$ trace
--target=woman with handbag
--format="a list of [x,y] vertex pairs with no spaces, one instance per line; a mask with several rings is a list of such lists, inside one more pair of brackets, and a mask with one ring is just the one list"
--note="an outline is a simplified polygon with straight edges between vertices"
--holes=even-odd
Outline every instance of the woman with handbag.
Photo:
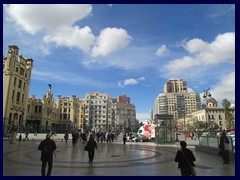
[[196,176],[196,175],[195,168],[194,170],[195,164],[192,162],[197,160],[195,158],[191,150],[186,148],[187,147],[187,143],[184,141],[182,141],[180,142],[181,150],[178,150],[175,158],[175,162],[178,162],[178,168],[180,168],[181,174],[183,176]]
[[95,140],[94,139],[93,133],[92,135],[91,133],[88,143],[87,141],[87,145],[86,145],[88,148],[89,164],[90,162],[91,164],[94,158],[95,149],[97,149],[97,144]]

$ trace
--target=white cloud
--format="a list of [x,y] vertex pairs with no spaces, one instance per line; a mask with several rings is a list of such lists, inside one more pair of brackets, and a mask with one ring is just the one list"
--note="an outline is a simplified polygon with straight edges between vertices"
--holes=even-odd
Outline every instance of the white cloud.
[[228,32],[230,33],[226,33],[218,35],[213,42],[209,43],[205,42],[200,39],[193,39],[189,41],[187,41],[184,47],[190,53],[192,53],[192,56],[184,56],[183,58],[177,59],[176,59],[172,61],[164,67],[166,71],[172,74],[176,74],[180,71],[185,70],[190,68],[194,69],[193,67],[201,65],[202,66],[218,64],[226,63],[230,63],[234,64],[235,62],[235,33],[233,32]]
[[156,55],[159,56],[164,56],[168,54],[169,52],[169,51],[166,47],[166,45],[161,45],[156,51]]
[[190,40],[186,42],[184,46],[186,50],[190,52],[191,53],[199,53],[205,51],[206,51],[207,47],[208,49],[208,44],[202,40],[197,38]]
[[5,10],[8,16],[8,20],[14,21],[18,25],[24,30],[30,34],[34,34],[41,30],[45,30],[52,33],[56,32],[63,27],[67,26],[71,26],[77,21],[82,19],[90,14],[92,10],[92,5],[76,4],[9,4],[11,5],[5,6]]
[[210,88],[210,91],[212,95],[212,97],[216,99],[218,103],[218,106],[222,106],[221,101],[226,98],[231,104],[235,104],[235,72],[232,72],[228,74],[222,77],[221,77],[220,81],[217,85],[212,88],[212,91]]
[[126,30],[121,28],[106,28],[101,31],[99,36],[97,39],[96,45],[93,47],[92,52],[92,56],[94,57],[101,56],[105,56],[118,49],[120,49],[124,48],[129,44],[131,39],[132,39],[131,36],[129,36]]
[[129,43],[132,38],[128,34],[126,30],[121,28],[106,28],[101,31],[99,37],[96,38],[92,33],[90,26],[80,27],[75,25],[76,22],[91,15],[92,9],[92,5],[82,4],[16,4],[10,5],[5,5],[4,8],[7,15],[7,20],[15,23],[22,30],[30,34],[35,35],[39,32],[46,33],[42,40],[46,43],[53,43],[59,46],[64,46],[69,48],[76,47],[82,50],[86,53],[91,52],[92,57],[102,56],[106,56],[112,52],[126,47]]
[[73,26],[75,27],[63,27],[57,32],[52,35],[46,35],[43,40],[44,40],[45,43],[54,43],[59,46],[76,47],[84,51],[85,52],[89,52],[91,48],[91,47],[94,43],[95,39],[95,37],[92,33],[90,28],[87,26],[83,27],[85,28],[80,28],[77,26]]
[[125,87],[125,86],[138,84],[140,81],[144,81],[145,79],[145,77],[141,77],[137,79],[131,78],[127,79],[122,82],[118,82],[118,86],[121,87]]

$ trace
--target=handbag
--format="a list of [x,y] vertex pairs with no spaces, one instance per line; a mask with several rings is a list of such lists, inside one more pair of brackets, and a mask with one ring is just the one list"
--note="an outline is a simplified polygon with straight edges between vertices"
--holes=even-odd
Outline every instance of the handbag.
[[182,153],[185,159],[189,165],[191,170],[191,174],[192,176],[196,176],[196,172],[194,166],[190,164],[190,163],[183,152],[181,151],[183,150],[180,150]]
[[84,151],[89,151],[89,149],[87,145],[84,147]]

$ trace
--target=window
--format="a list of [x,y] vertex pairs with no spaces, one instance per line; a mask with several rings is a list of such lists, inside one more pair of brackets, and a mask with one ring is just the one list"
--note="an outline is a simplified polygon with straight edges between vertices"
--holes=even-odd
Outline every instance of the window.
[[20,99],[20,92],[17,92],[16,102],[19,103]]
[[30,105],[28,105],[27,107],[27,111],[29,114],[30,110]]
[[26,71],[25,76],[27,79],[27,73]]
[[13,89],[12,96],[12,100],[14,100],[14,96],[15,92]]
[[23,90],[25,90],[25,83],[24,81]]
[[39,106],[39,113],[41,113],[42,107],[43,106]]
[[22,96],[22,104],[24,101],[24,93]]
[[16,84],[16,78],[15,76],[14,83],[14,87]]
[[22,82],[21,78],[20,80],[19,78],[18,87],[19,88],[21,88]]
[[219,115],[219,120],[222,120],[222,115]]
[[22,75],[23,77],[24,73],[24,70],[21,66],[20,71],[20,75]]
[[18,73],[19,68],[17,66],[16,69],[16,73]]
[[38,106],[35,106],[35,114],[37,114]]

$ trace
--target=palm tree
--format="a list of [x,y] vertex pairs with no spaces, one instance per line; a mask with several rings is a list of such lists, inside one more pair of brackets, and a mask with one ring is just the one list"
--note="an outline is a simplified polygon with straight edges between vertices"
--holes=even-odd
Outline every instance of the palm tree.
[[233,120],[234,120],[233,116],[230,111],[229,109],[230,105],[230,103],[227,99],[223,99],[222,102],[222,106],[224,107],[225,115],[226,128],[228,128],[232,126],[233,124]]

